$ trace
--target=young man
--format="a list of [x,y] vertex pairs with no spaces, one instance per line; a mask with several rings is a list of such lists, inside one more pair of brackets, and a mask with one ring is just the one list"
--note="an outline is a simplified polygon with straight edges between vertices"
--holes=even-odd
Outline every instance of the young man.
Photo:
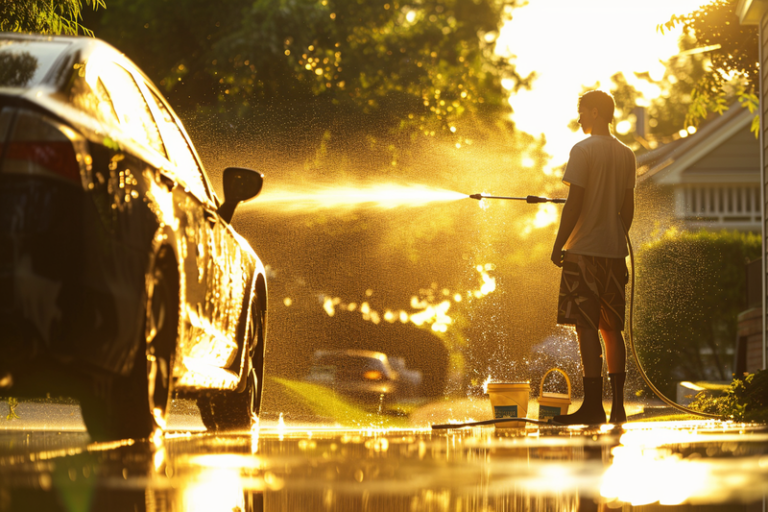
[[633,152],[611,135],[609,126],[612,121],[615,106],[613,98],[603,91],[595,90],[586,93],[578,99],[579,123],[587,137],[572,148],[563,179],[570,188],[567,200],[563,208],[559,229],[551,257],[553,263],[562,269],[558,309],[558,325],[575,325],[581,352],[584,375],[584,402],[576,413],[554,417],[554,421],[565,424],[597,424],[605,422],[606,417],[602,402],[602,349],[598,333],[602,334],[613,395],[610,423],[624,423],[626,419],[623,402],[626,351],[622,333],[625,319],[625,288],[628,278],[625,258],[628,254],[623,224],[629,231],[634,215],[634,189],[636,181],[636,162]]

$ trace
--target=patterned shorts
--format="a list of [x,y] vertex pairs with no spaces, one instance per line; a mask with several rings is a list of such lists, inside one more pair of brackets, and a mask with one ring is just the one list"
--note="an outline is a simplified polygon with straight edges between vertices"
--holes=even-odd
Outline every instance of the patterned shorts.
[[624,258],[608,258],[566,253],[563,263],[559,297],[557,323],[563,325],[574,325],[578,327],[590,327],[595,329],[624,330],[625,312],[625,287],[628,281],[628,271]]

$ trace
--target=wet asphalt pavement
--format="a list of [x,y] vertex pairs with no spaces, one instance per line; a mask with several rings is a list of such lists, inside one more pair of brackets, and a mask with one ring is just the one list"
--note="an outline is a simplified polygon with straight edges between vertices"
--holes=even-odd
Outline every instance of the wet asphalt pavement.
[[713,510],[756,512],[764,510],[764,498],[768,493],[768,432],[764,427],[706,421],[681,423],[630,423],[623,429],[540,428],[512,429],[479,428],[433,432],[427,429],[347,429],[264,421],[251,432],[222,435],[205,433],[193,404],[175,404],[169,431],[150,440],[91,443],[81,424],[77,405],[21,403],[17,409],[19,420],[7,420],[8,406],[0,408],[0,511],[345,511],[468,511]]

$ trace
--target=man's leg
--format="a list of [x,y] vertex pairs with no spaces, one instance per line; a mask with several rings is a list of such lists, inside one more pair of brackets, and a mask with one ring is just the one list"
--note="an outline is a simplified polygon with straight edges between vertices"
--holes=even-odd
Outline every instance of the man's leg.
[[598,334],[598,330],[591,327],[578,327],[577,325],[576,330],[579,343],[583,367],[584,377],[593,378],[602,377],[602,349]]
[[626,352],[625,344],[622,332],[618,330],[601,329],[600,331],[605,345],[606,355],[606,360],[609,373],[620,373],[625,372]]
[[563,265],[558,306],[558,323],[562,325],[575,325],[579,342],[584,374],[584,400],[579,410],[572,414],[555,416],[553,421],[563,424],[603,424],[606,418],[602,403],[602,350],[597,329],[600,318],[599,284],[596,278],[595,258],[587,256],[566,253]]
[[576,327],[580,348],[584,373],[584,400],[579,410],[572,414],[555,416],[552,421],[564,424],[603,424],[606,420],[605,412],[602,403],[602,350],[597,329],[589,327]]
[[626,414],[623,402],[624,385],[626,376],[625,370],[626,358],[626,350],[623,336],[621,330],[607,329],[601,329],[601,333],[605,344],[607,364],[612,391],[612,404],[610,418],[610,423],[622,423],[626,422]]

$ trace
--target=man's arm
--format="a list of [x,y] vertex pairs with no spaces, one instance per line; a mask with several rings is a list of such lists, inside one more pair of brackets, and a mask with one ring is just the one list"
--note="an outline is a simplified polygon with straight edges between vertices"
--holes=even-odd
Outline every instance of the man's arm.
[[568,197],[562,211],[560,224],[557,236],[555,241],[551,258],[554,264],[561,268],[563,259],[561,257],[562,249],[575,227],[581,213],[584,199],[585,188],[575,185],[571,185],[569,191]]
[[635,206],[634,195],[634,188],[626,190],[624,199],[619,213],[627,231],[629,231],[633,221],[634,211]]

